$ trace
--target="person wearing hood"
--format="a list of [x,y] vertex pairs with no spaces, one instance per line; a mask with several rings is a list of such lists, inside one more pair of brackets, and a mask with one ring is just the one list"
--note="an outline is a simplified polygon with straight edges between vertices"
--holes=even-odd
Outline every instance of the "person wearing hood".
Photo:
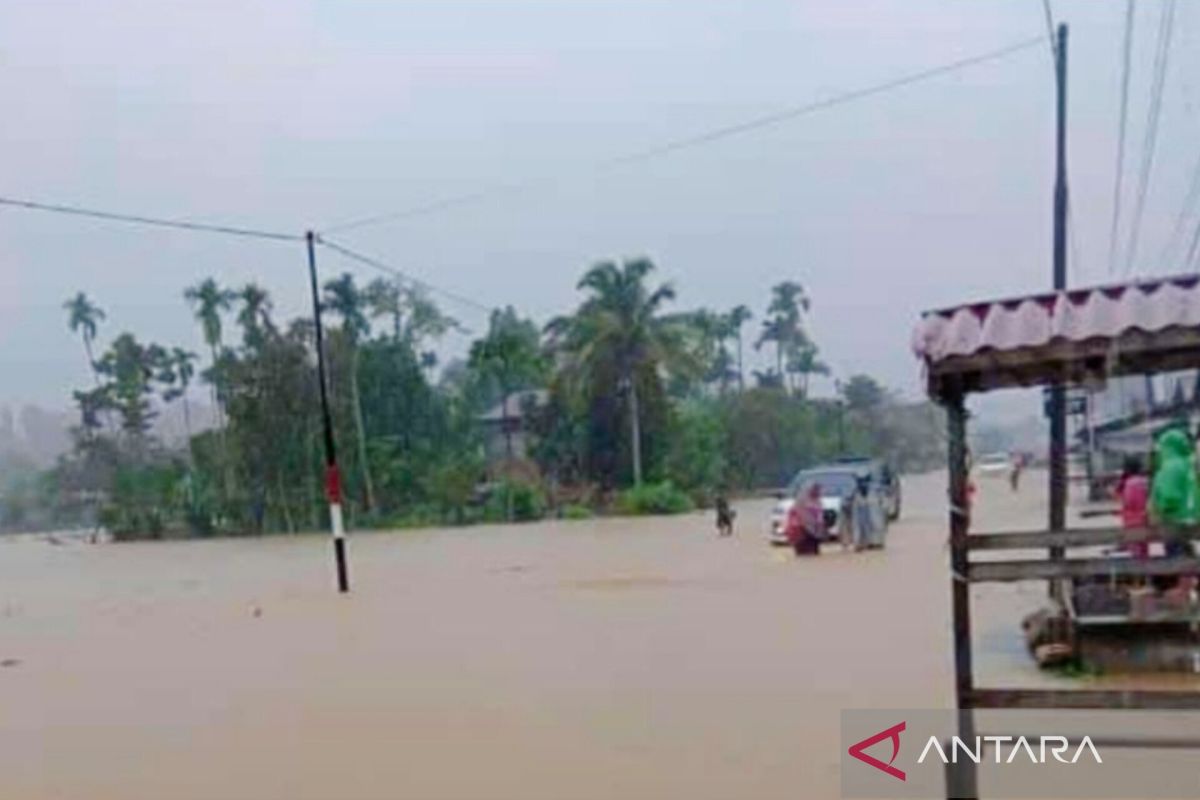
[[1190,541],[1178,535],[1179,529],[1197,525],[1200,488],[1197,480],[1194,447],[1188,435],[1178,428],[1171,428],[1159,435],[1156,445],[1156,466],[1150,491],[1150,508],[1155,521],[1165,527],[1164,545],[1167,557],[1193,555]]

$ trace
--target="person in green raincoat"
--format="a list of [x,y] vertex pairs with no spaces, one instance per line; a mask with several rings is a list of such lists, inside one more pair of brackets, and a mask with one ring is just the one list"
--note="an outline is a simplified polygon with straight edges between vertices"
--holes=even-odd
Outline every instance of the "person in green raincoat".
[[1200,486],[1197,479],[1194,448],[1186,432],[1178,428],[1170,428],[1160,434],[1156,443],[1156,466],[1151,488],[1150,506],[1153,519],[1167,528],[1165,539],[1166,556],[1193,555],[1190,542],[1172,534],[1173,530],[1196,525],[1200,511]]

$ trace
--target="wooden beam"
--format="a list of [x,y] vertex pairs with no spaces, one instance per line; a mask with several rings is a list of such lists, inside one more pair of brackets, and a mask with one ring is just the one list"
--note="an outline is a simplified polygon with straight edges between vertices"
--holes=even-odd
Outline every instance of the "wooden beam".
[[1085,709],[1108,710],[1200,710],[1200,692],[1173,691],[1013,689],[988,688],[972,690],[965,699],[976,709]]
[[[1094,546],[1140,542],[1163,541],[1163,529],[1153,528],[1127,529],[1121,528],[1087,528],[1052,532],[1046,531],[1024,532],[1004,532],[968,535],[966,542],[967,550],[1043,549],[1052,546],[1071,547]],[[1200,527],[1170,532],[1175,539],[1200,540]]]
[[[1150,335],[1134,329],[1115,339],[1099,339],[1086,342],[1057,342],[1040,346],[948,357],[936,362],[926,362],[930,394],[936,397],[950,397],[958,386],[969,393],[1019,386],[1041,386],[1059,382],[1071,385],[1081,385],[1100,372],[1111,378],[1131,374],[1156,374],[1200,367],[1200,327],[1160,331]],[[1113,350],[1117,354],[1115,359],[1109,359]]]
[[966,571],[968,582],[1005,582],[1062,578],[1169,575],[1200,575],[1200,559],[1192,557],[1173,557],[1175,558],[1128,559],[1094,558],[1057,561],[1036,560],[980,562],[969,564]]

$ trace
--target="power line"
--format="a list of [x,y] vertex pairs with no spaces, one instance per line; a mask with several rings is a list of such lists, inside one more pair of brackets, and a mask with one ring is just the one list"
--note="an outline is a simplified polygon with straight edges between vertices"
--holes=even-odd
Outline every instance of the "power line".
[[138,224],[201,232],[285,241],[302,241],[304,236],[254,229],[201,223],[182,220],[150,217],[65,205],[44,203],[14,198],[0,197],[0,205],[32,210],[72,215],[133,224]]
[[1175,0],[1166,0],[1161,16],[1154,65],[1154,71],[1138,188],[1125,268],[1126,275],[1133,270],[1137,252],[1142,217],[1153,164],[1162,99],[1169,57],[1175,9]]
[[1127,122],[1127,115],[1131,64],[1132,42],[1134,27],[1134,0],[1127,0],[1122,53],[1122,73],[1117,147],[1113,199],[1113,209],[1110,230],[1109,272],[1111,276],[1116,270],[1117,246],[1121,208],[1121,202]]
[[1054,19],[1051,7],[1050,0],[1042,0],[1044,14],[1047,30],[1047,37],[1052,56],[1057,60],[1057,44],[1055,32]]
[[[867,87],[848,91],[739,123],[718,128],[702,133],[666,142],[660,145],[605,160],[594,165],[594,169],[621,168],[753,131],[787,122],[799,117],[884,93],[984,63],[1001,59],[1042,43],[1043,37],[1039,35],[1001,48],[951,62]],[[496,196],[530,188],[540,184],[528,183],[502,184],[399,211],[365,217],[330,226],[325,232],[342,232],[371,225],[423,216],[451,208],[475,203]]]
[[[1170,256],[1174,253],[1186,226],[1188,218],[1200,203],[1200,159],[1198,159],[1193,170],[1189,187],[1167,243],[1160,256],[1160,262],[1165,264],[1170,260]],[[1190,257],[1184,261],[1183,267],[1186,269],[1190,261]]]
[[[1200,252],[1200,220],[1198,220],[1195,232],[1193,236],[1188,252],[1184,262],[1185,270],[1196,260],[1198,252]],[[1196,265],[1200,268],[1200,263]]]
[[442,295],[461,304],[489,314],[493,311],[494,307],[490,306],[449,290],[439,287],[378,259],[363,254],[339,244],[321,236],[317,236],[316,242],[347,258],[400,278],[425,289]]

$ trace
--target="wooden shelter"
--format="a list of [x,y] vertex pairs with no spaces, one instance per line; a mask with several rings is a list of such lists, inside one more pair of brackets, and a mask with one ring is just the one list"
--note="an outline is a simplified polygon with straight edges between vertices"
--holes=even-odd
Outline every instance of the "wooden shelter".
[[[1155,530],[1133,532],[1120,529],[1053,529],[1039,532],[970,534],[966,394],[1010,387],[1098,385],[1111,376],[1156,373],[1200,367],[1200,275],[1189,275],[963,305],[924,313],[914,333],[913,348],[923,362],[928,394],[946,409],[948,415],[951,578],[956,700],[961,736],[975,737],[973,710],[1005,708],[1066,709],[1200,709],[1200,692],[1160,691],[1020,689],[977,685],[973,665],[970,589],[972,583],[1042,580],[1061,584],[1074,579],[1120,575],[1151,576],[1200,574],[1200,560],[1191,556],[1140,560],[1070,556],[1070,550],[1157,537]],[[969,763],[948,775],[947,796],[976,797],[974,765]],[[978,553],[1043,550],[1039,559],[978,560]],[[1123,746],[1152,746],[1154,742],[1125,742]],[[1200,540],[1200,531],[1192,531],[1188,538]],[[1200,747],[1200,741],[1181,744]]]

